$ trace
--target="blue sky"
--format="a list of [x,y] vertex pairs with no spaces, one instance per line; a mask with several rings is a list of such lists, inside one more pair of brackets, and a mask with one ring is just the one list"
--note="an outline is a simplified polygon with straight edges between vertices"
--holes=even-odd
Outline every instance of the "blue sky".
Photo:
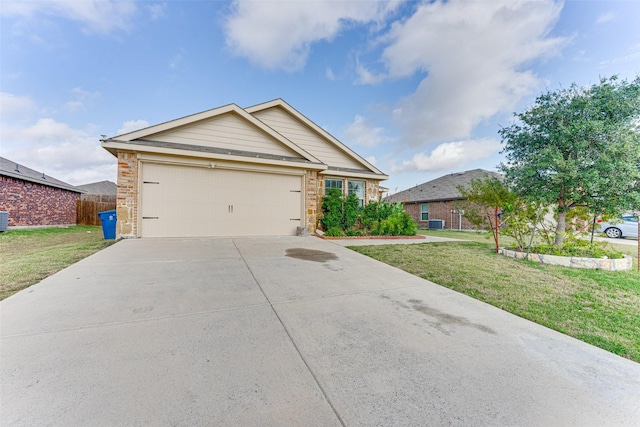
[[231,103],[246,107],[280,97],[391,176],[384,184],[394,193],[448,173],[476,168],[495,169],[502,159],[498,130],[512,121],[513,112],[524,110],[543,90],[569,86],[573,82],[586,86],[614,74],[631,80],[640,72],[640,1],[432,1],[214,1],[135,2],[129,1],[5,1],[0,2],[0,155],[75,185],[107,179],[116,180],[116,160],[99,146],[100,135],[115,135]]

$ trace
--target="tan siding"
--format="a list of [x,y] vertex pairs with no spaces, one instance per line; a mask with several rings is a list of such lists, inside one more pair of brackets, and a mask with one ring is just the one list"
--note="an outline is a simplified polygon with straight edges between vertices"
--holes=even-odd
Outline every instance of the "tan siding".
[[149,136],[147,139],[155,141],[178,143],[245,151],[279,155],[300,157],[300,156],[251,125],[233,113],[229,113],[172,130]]
[[337,167],[357,169],[365,169],[362,165],[351,158],[332,144],[321,137],[280,108],[269,108],[269,109],[253,113],[254,116],[268,125],[297,145],[317,158],[324,163],[330,166]]

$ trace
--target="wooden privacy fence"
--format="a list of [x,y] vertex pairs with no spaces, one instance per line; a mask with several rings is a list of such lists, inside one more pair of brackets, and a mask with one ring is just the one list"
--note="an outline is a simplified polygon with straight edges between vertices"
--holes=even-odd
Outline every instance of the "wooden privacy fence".
[[104,211],[116,209],[116,203],[97,202],[86,200],[76,200],[76,225],[89,225],[100,226],[101,222],[98,216],[98,212],[102,212]]

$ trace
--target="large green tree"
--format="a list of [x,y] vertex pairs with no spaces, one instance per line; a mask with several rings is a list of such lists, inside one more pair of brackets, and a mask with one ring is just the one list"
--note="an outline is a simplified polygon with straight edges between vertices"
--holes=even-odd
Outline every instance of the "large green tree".
[[513,124],[499,131],[502,140],[507,161],[500,166],[506,177],[506,182],[517,192],[527,198],[540,202],[557,205],[558,212],[555,245],[562,244],[565,232],[567,211],[582,205],[595,214],[615,214],[627,209],[637,209],[640,204],[640,76],[631,81],[621,80],[614,76],[610,78],[602,78],[599,83],[586,88],[573,84],[567,89],[546,92],[538,97],[532,107],[516,116],[518,120]]

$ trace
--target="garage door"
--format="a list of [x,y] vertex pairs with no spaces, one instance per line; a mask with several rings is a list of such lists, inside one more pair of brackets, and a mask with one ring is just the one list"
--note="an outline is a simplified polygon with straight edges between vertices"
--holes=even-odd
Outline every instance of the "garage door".
[[295,235],[297,227],[301,225],[302,201],[301,197],[302,177],[290,175],[149,163],[142,163],[141,203],[141,237],[235,236],[262,235]]

